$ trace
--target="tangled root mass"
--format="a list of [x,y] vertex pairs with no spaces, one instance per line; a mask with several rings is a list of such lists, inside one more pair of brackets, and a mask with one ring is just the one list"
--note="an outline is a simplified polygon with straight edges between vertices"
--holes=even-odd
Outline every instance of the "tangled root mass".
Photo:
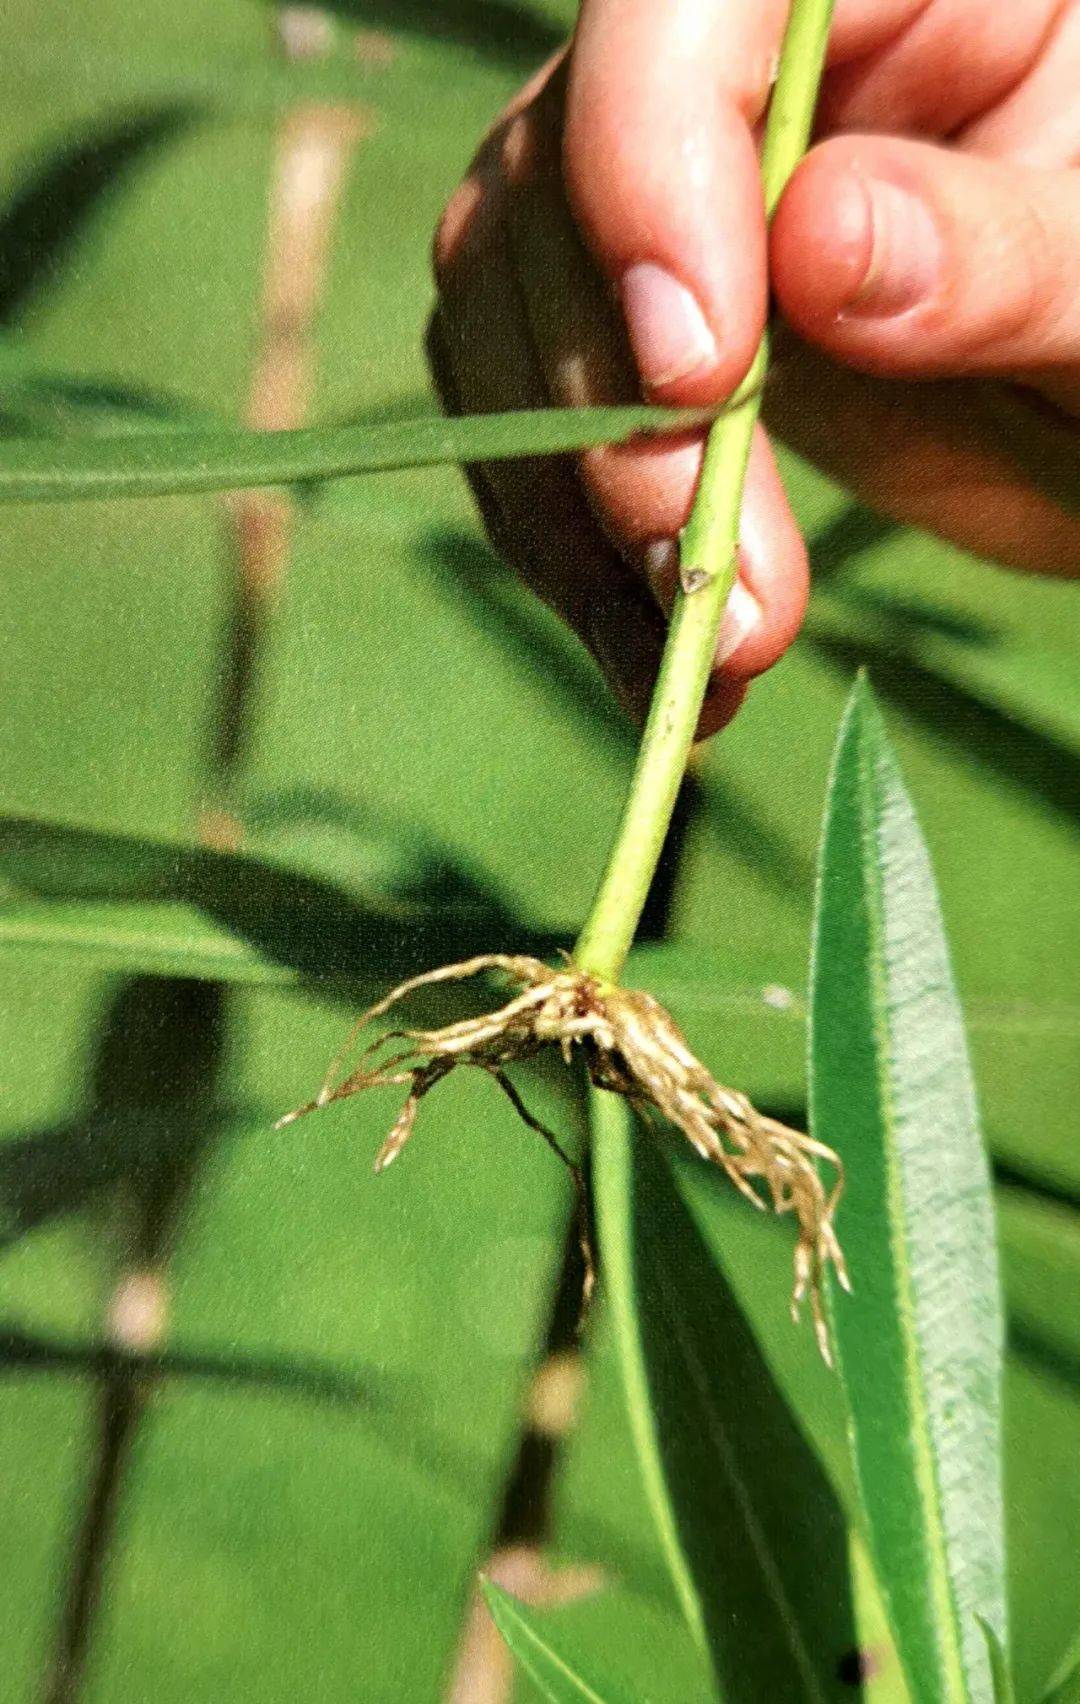
[[[721,1167],[735,1187],[757,1207],[795,1215],[798,1225],[792,1310],[809,1294],[818,1344],[826,1361],[830,1356],[822,1293],[824,1271],[831,1264],[844,1288],[850,1285],[832,1223],[843,1185],[842,1164],[833,1149],[760,1113],[743,1094],[719,1084],[695,1056],[669,1013],[651,995],[605,983],[568,965],[557,971],[533,957],[492,953],[435,969],[401,983],[362,1015],[344,1052],[349,1053],[358,1033],[418,988],[492,972],[501,974],[517,991],[497,1010],[431,1030],[390,1029],[364,1048],[355,1066],[342,1078],[343,1055],[337,1058],[316,1100],[281,1119],[282,1126],[309,1112],[374,1087],[405,1086],[406,1100],[376,1159],[377,1172],[394,1160],[412,1133],[421,1099],[458,1065],[483,1069],[499,1083],[525,1122],[540,1133],[570,1169],[583,1203],[583,1176],[553,1134],[527,1112],[505,1068],[556,1045],[568,1064],[579,1047],[594,1085],[623,1096],[642,1115],[654,1115],[681,1132],[703,1158]],[[587,1290],[591,1288],[592,1265],[583,1218],[582,1238]],[[833,1174],[828,1187],[818,1170],[822,1161]]]

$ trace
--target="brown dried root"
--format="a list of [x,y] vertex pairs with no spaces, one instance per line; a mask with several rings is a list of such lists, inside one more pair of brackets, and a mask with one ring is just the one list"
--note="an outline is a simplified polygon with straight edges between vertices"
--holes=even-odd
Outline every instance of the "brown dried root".
[[[409,978],[363,1014],[315,1100],[280,1120],[282,1126],[307,1113],[370,1088],[391,1085],[408,1086],[406,1100],[376,1160],[377,1172],[390,1165],[412,1133],[421,1099],[457,1065],[481,1068],[498,1082],[525,1123],[540,1133],[572,1173],[577,1191],[587,1291],[591,1290],[593,1267],[589,1248],[583,1175],[552,1134],[526,1111],[504,1068],[556,1044],[569,1064],[574,1045],[581,1046],[594,1085],[622,1095],[641,1113],[654,1112],[681,1131],[703,1157],[721,1166],[735,1187],[760,1209],[768,1204],[751,1180],[762,1180],[775,1213],[794,1212],[800,1229],[794,1259],[793,1318],[805,1296],[809,1295],[819,1349],[828,1363],[830,1355],[822,1297],[823,1270],[831,1263],[843,1287],[849,1288],[844,1259],[833,1229],[833,1218],[843,1185],[842,1162],[831,1148],[758,1113],[746,1097],[719,1084],[695,1057],[670,1015],[652,996],[601,982],[569,966],[557,971],[527,955],[486,954]],[[366,1046],[351,1073],[334,1082],[359,1032],[418,988],[492,971],[501,973],[520,990],[498,1010],[432,1030],[390,1030]],[[827,1190],[814,1163],[826,1161],[836,1174]],[[385,1051],[394,1040],[405,1045]]]

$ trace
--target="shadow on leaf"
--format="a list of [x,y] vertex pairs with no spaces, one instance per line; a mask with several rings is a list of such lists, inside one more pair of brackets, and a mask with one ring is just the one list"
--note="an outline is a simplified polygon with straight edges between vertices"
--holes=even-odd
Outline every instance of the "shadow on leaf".
[[982,767],[1007,784],[1040,801],[1044,806],[1070,820],[1077,819],[1080,796],[1080,764],[1075,751],[1048,732],[1018,722],[1003,709],[952,682],[917,656],[915,643],[905,644],[902,634],[892,646],[816,628],[808,632],[809,643],[831,665],[848,676],[864,665],[870,672],[875,691],[890,701],[939,743],[953,747],[963,758]]
[[857,503],[852,501],[807,540],[807,544],[814,582],[830,581],[850,568],[859,557],[880,547],[904,530],[899,524]]
[[536,15],[534,9],[518,0],[439,0],[435,5],[429,0],[324,0],[323,10],[364,28],[417,35],[467,48],[479,56],[515,70],[525,71],[535,69],[563,43],[565,33]]
[[855,615],[864,614],[879,622],[886,623],[890,632],[912,641],[927,633],[955,641],[961,645],[983,648],[1000,642],[1000,631],[989,622],[969,613],[946,608],[916,591],[901,592],[894,589],[852,582],[828,588]]
[[[421,559],[457,597],[464,596],[481,614],[484,627],[497,635],[510,653],[596,732],[600,732],[610,750],[629,764],[637,751],[638,734],[614,700],[583,648],[555,626],[537,601],[523,593],[515,577],[481,541],[467,534],[436,532],[420,543]],[[694,826],[699,823],[723,842],[724,847],[778,889],[807,887],[812,875],[808,859],[774,827],[762,821],[714,771],[688,776],[686,808]]]
[[672,1164],[649,1134],[637,1130],[632,1145],[632,1219],[630,1231],[635,1272],[636,1315],[658,1453],[679,1545],[694,1586],[722,1694],[734,1704],[768,1697],[851,1698],[859,1694],[845,1677],[845,1659],[856,1644],[845,1517],[821,1465],[784,1401],[716,1257],[680,1191]]
[[106,380],[84,380],[33,370],[28,363],[9,359],[7,348],[0,356],[0,434],[17,436],[44,434],[60,436],[76,433],[111,435],[138,434],[157,427],[167,430],[206,428],[213,418],[193,409],[176,397]]
[[158,148],[173,140],[184,129],[190,116],[185,108],[176,107],[126,115],[122,120],[113,119],[96,133],[73,139],[35,164],[0,214],[0,326],[11,326],[44,290],[56,282],[88,221],[131,169]]
[[194,908],[273,961],[312,981],[345,984],[358,993],[429,967],[513,941],[517,950],[545,954],[566,943],[524,928],[496,898],[467,878],[461,880],[449,860],[424,876],[419,897],[416,888],[387,893],[377,878],[366,893],[256,856],[10,818],[0,821],[0,880],[8,886],[8,900],[177,904]]
[[57,1372],[102,1378],[121,1376],[151,1379],[196,1379],[241,1389],[264,1389],[302,1400],[346,1408],[366,1405],[372,1398],[362,1383],[337,1368],[309,1362],[235,1354],[230,1356],[181,1350],[142,1354],[105,1344],[89,1344],[29,1334],[14,1326],[0,1327],[0,1374]]
[[[90,1199],[111,1186],[149,1173],[167,1156],[183,1147],[188,1119],[184,1112],[166,1106],[147,1109],[95,1109],[66,1125],[15,1136],[0,1145],[0,1253],[13,1242],[56,1217],[80,1209]],[[220,1110],[207,1118],[209,1136],[221,1132],[235,1118]]]

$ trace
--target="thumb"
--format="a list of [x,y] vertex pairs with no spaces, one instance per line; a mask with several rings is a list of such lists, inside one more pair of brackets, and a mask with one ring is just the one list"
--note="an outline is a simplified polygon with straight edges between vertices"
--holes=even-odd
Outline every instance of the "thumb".
[[781,310],[798,333],[846,363],[875,374],[899,377],[1001,375],[1042,383],[1057,393],[1075,387],[1080,352],[1080,172],[1043,171],[913,142],[870,136],[846,136],[818,146],[797,171],[777,211],[771,235],[773,278]]
[[765,220],[752,127],[765,105],[787,10],[786,0],[735,0],[708,6],[677,0],[584,0],[570,61],[562,166],[569,200],[585,242],[618,293],[643,388],[662,401],[703,406],[727,396],[747,370],[763,326],[767,299]]

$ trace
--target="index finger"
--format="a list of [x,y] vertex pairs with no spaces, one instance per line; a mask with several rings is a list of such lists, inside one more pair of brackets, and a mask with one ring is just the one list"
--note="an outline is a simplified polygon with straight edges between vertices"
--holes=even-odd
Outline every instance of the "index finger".
[[766,233],[754,127],[767,103],[788,11],[785,0],[584,0],[570,61],[563,166],[568,196],[586,243],[619,294],[643,386],[662,401],[710,405],[728,395],[746,372],[763,329],[767,304]]

